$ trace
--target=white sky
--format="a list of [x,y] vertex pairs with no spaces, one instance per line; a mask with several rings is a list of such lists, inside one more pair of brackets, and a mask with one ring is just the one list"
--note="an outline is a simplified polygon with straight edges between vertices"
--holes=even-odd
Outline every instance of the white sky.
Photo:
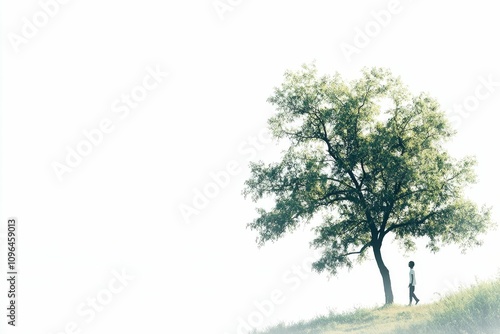
[[[30,31],[27,21],[44,24],[38,0],[2,1],[1,164],[1,232],[4,238],[8,216],[19,218],[19,268],[18,327],[9,329],[2,313],[1,333],[177,333],[234,334],[240,321],[259,321],[257,313],[263,314],[263,325],[306,319],[333,310],[343,311],[359,306],[382,305],[384,298],[381,278],[373,259],[328,281],[327,274],[310,273],[306,260],[304,273],[289,270],[302,265],[311,252],[307,246],[312,237],[307,226],[276,243],[258,249],[254,241],[257,234],[244,227],[255,217],[255,204],[240,195],[250,159],[271,161],[279,156],[276,144],[255,138],[264,128],[274,109],[265,101],[281,82],[284,71],[315,60],[322,73],[337,71],[354,79],[364,66],[387,66],[416,92],[428,91],[453,113],[458,133],[448,147],[455,156],[477,155],[479,183],[467,192],[471,198],[494,207],[494,217],[498,222],[498,188],[496,146],[499,140],[500,73],[498,39],[500,24],[495,6],[491,1],[400,1],[281,1],[220,0],[233,9],[218,15],[213,0],[195,1],[68,1],[56,10],[44,26]],[[416,261],[417,294],[425,304],[458,286],[494,276],[500,271],[499,230],[487,235],[484,246],[462,255],[452,246],[433,256],[423,247],[406,257],[390,242],[382,250],[391,273],[396,303],[407,303],[408,259]],[[64,163],[68,151],[86,139],[81,131],[94,129],[107,120],[113,126],[86,158],[60,181],[52,167],[54,162]],[[211,174],[229,170],[235,173],[188,223],[179,212],[180,205],[191,205],[196,193],[211,183]],[[139,93],[148,69],[170,72],[158,85],[148,78],[150,93],[132,110],[120,101],[122,94]],[[369,42],[348,60],[341,49],[342,42],[353,46],[357,33],[370,28]],[[124,270],[134,276],[120,292],[109,293],[108,284],[118,289],[112,272]],[[270,310],[259,311],[255,303],[270,299],[276,289],[283,294]],[[390,8],[393,13],[381,29],[373,13]],[[96,298],[106,305],[91,318],[87,298]],[[6,246],[2,238],[0,268],[6,274]],[[7,305],[5,280],[0,284],[2,309]],[[19,41],[28,33],[16,52],[11,39]],[[467,104],[462,115],[452,106]],[[486,88],[484,80],[494,82]]]

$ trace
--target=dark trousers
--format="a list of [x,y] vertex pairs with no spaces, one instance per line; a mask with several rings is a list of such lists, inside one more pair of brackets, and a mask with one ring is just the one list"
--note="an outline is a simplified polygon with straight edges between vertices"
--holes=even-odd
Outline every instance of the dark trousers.
[[411,285],[409,287],[409,293],[410,303],[411,305],[413,298],[417,303],[419,300],[416,296],[414,292],[415,290],[415,286]]

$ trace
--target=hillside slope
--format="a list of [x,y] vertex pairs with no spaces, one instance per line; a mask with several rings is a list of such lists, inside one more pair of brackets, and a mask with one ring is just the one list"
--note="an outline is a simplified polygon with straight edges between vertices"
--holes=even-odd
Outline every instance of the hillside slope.
[[387,307],[368,309],[360,309],[353,312],[341,314],[330,314],[305,322],[300,322],[293,324],[282,324],[262,332],[255,332],[261,334],[326,334],[349,333],[355,334],[359,333],[370,334],[413,334],[417,333],[426,334],[440,333],[467,334],[500,334],[500,279],[493,281],[480,283],[475,286],[467,288],[448,296],[433,304],[411,306],[392,305]]

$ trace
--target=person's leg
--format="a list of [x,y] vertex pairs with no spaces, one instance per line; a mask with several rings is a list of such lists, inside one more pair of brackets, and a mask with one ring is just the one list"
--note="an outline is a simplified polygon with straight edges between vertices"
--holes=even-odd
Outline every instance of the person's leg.
[[415,304],[415,305],[418,304],[419,300],[415,294],[414,292],[415,290],[415,286],[410,286],[410,306],[412,302],[412,299],[414,299],[416,303]]
[[413,287],[411,284],[409,287],[409,305],[413,304],[412,303],[413,295]]

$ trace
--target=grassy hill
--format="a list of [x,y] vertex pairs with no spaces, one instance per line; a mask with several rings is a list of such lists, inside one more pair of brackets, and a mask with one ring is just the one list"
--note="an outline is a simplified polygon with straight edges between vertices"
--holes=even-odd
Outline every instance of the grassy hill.
[[386,307],[370,309],[360,309],[353,312],[341,314],[330,314],[305,322],[300,322],[293,324],[281,324],[262,332],[255,332],[261,334],[326,334],[349,333],[383,334],[448,333],[459,334],[464,333],[489,333],[500,334],[500,279],[489,282],[484,282],[445,297],[433,304],[411,306],[392,305]]

